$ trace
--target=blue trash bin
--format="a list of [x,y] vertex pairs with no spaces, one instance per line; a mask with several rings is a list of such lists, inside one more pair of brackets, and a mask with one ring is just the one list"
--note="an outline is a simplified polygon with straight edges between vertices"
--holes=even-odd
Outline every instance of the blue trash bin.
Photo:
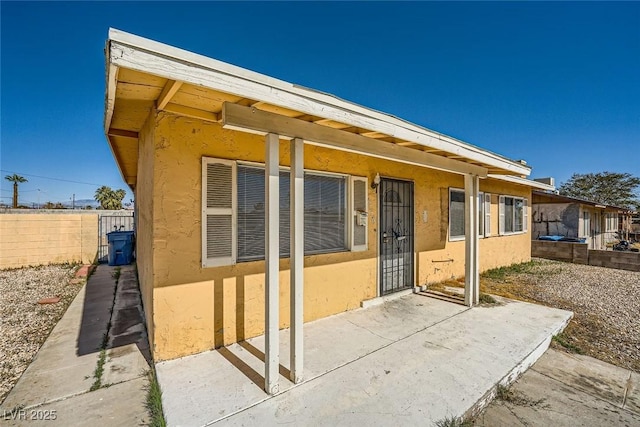
[[113,266],[126,265],[131,263],[133,256],[133,231],[114,231],[107,234],[109,248],[108,259],[108,265]]

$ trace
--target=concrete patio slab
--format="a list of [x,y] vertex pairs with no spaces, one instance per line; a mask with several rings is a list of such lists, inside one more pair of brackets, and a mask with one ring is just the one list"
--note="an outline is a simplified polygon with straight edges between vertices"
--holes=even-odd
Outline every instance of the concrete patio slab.
[[560,382],[566,384],[576,389],[590,394],[595,397],[607,401],[613,405],[622,407],[627,397],[627,390],[631,372],[627,370],[587,356],[557,352],[550,352],[541,357],[532,369]]
[[144,377],[129,382],[115,385],[71,398],[46,404],[36,408],[19,411],[4,418],[7,426],[22,426],[29,427],[58,425],[68,427],[77,427],[93,425],[112,426],[137,426],[148,425],[148,413],[144,410],[146,398],[146,386],[148,382]]
[[617,367],[587,356],[571,355],[550,348],[510,389],[519,400],[509,401],[495,400],[475,422],[476,427],[504,427],[518,425],[547,426],[625,426],[640,425],[640,412],[636,406],[628,405],[630,389],[637,388],[637,384],[628,379],[638,375],[625,369]]
[[[552,335],[563,329],[571,316],[570,312],[519,302],[507,301],[502,305],[472,309],[418,295],[409,295],[371,308],[356,310],[305,324],[305,381],[295,386],[281,375],[280,381],[281,393],[271,397],[262,390],[264,336],[218,350],[157,364],[157,373],[163,392],[163,402],[167,423],[172,426],[201,426],[213,424],[238,425],[290,423],[300,425],[346,425],[355,423],[373,425],[415,424],[428,425],[446,417],[461,416],[487,400],[497,383],[513,378],[533,363],[547,349]],[[280,332],[281,374],[288,370],[288,330]]]

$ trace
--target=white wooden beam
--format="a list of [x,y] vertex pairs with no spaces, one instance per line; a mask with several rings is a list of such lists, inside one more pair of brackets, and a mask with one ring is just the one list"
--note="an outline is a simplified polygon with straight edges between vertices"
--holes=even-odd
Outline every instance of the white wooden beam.
[[530,174],[530,168],[526,166],[453,138],[413,124],[390,115],[383,113],[316,91],[309,90],[298,86],[210,58],[120,31],[111,29],[109,33],[109,63],[139,71],[145,72],[246,98],[250,98],[284,108],[370,130],[463,156],[501,169],[508,173],[526,175]]
[[479,303],[479,220],[478,216],[479,176],[468,174],[464,176],[465,190],[465,293],[465,304],[470,307]]
[[279,134],[281,138],[289,139],[298,137],[309,143],[370,156],[461,174],[472,173],[483,177],[487,176],[487,169],[481,167],[414,149],[399,146],[395,144],[368,138],[348,132],[252,108],[224,102],[222,112],[222,123],[224,128],[232,129],[264,135],[270,132]]
[[290,189],[290,251],[291,255],[290,262],[290,378],[293,383],[300,383],[303,379],[303,360],[304,354],[303,336],[304,268],[304,143],[302,139],[294,138],[290,144],[290,162],[291,166]]
[[[106,133],[110,127],[112,119],[115,106],[115,102],[117,86],[117,82],[119,70],[119,67],[109,63],[107,74],[107,91],[105,97],[105,106],[104,129]],[[107,60],[109,57],[109,51],[107,48]]]
[[180,88],[184,82],[173,80],[168,80],[163,89],[156,102],[157,110],[163,110]]
[[219,122],[221,117],[219,113],[212,112],[194,108],[178,104],[173,103],[169,103],[165,106],[164,111],[179,115],[211,122]]
[[279,138],[277,134],[270,133],[266,135],[265,176],[265,263],[266,267],[265,282],[265,391],[269,394],[276,394],[279,390],[279,250]]

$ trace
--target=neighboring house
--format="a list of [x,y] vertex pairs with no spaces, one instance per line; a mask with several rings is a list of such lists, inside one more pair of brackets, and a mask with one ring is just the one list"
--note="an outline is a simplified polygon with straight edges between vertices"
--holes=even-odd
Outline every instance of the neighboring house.
[[589,249],[602,250],[606,249],[607,244],[619,240],[619,216],[625,212],[624,208],[617,207],[547,192],[534,190],[532,194],[532,239],[537,239],[541,236],[559,235],[571,238],[584,239]]
[[628,212],[621,213],[619,217],[619,234],[621,238],[625,240],[630,241],[640,242],[640,212],[626,211]]
[[[135,192],[138,270],[150,338],[156,361],[196,353],[266,333],[267,370],[277,366],[277,329],[291,326],[297,364],[301,362],[302,323],[359,307],[364,302],[453,277],[465,276],[465,302],[471,306],[479,301],[479,271],[530,260],[529,205],[532,188],[552,190],[551,186],[524,179],[531,172],[526,163],[512,160],[380,112],[231,65],[112,29],[107,46],[107,88],[105,132],[122,176]],[[300,370],[294,363],[293,376]]]

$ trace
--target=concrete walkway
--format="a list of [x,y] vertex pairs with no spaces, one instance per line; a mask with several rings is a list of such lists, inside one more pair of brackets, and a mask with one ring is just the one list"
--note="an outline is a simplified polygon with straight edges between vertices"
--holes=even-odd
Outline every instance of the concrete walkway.
[[475,425],[479,427],[544,426],[625,426],[640,425],[640,374],[586,356],[572,355],[556,350],[550,349],[511,388],[510,398],[495,400],[477,420]]
[[[144,374],[150,367],[144,356],[149,350],[142,319],[142,313],[134,266],[123,266],[117,288],[114,277],[115,267],[100,265],[73,301],[18,382],[0,406],[0,412],[8,425],[51,425],[53,421],[59,425],[72,426],[95,425],[97,421],[105,425],[138,425],[147,421],[147,411],[145,406],[147,378]],[[105,352],[103,373],[100,377],[101,388],[90,391],[96,380],[94,375],[103,347]],[[45,417],[49,420],[34,420]]]
[[281,332],[281,361],[280,394],[270,397],[262,391],[264,366],[264,337],[259,337],[221,349],[157,364],[156,369],[163,392],[163,405],[168,424],[172,426],[237,425],[266,425],[285,424],[310,426],[323,425],[432,425],[443,418],[468,414],[487,404],[498,382],[510,382],[540,357],[548,347],[551,337],[564,328],[571,316],[571,312],[507,300],[501,305],[471,309],[418,295],[409,295],[378,306],[353,311],[305,324],[305,381],[295,386],[287,380],[289,347],[287,330]]

